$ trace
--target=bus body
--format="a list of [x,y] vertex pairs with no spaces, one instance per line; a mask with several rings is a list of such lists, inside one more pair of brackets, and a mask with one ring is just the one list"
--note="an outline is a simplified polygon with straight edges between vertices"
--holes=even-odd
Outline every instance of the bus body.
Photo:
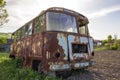
[[18,58],[16,57],[22,58],[23,62],[23,66],[27,66],[32,68],[35,70],[42,72],[47,73],[51,71],[55,72],[56,71],[62,71],[76,69],[84,68],[89,66],[93,65],[93,58],[94,54],[93,45],[93,39],[89,34],[88,26],[87,26],[89,22],[87,18],[83,15],[74,11],[63,8],[57,7],[52,7],[43,12],[35,18],[24,25],[12,34],[12,39],[14,39],[14,41],[11,45],[10,57],[13,58]]

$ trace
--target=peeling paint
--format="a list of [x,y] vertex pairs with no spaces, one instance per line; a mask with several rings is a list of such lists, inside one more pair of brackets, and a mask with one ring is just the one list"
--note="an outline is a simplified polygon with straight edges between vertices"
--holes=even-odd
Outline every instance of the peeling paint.
[[93,39],[91,38],[89,38],[89,41],[91,53],[94,51],[93,48]]
[[86,37],[80,37],[81,44],[82,43],[83,43],[87,44],[88,42],[88,38]]
[[71,43],[73,43],[75,38],[75,36],[71,35],[69,35],[68,38],[69,50],[70,60],[73,60],[72,51],[72,47]]
[[68,58],[68,50],[67,41],[67,37],[63,34],[62,33],[60,34],[61,33],[57,34],[57,38],[59,42],[58,43],[61,47],[62,45],[63,50],[64,48],[64,53],[65,55],[64,60],[67,60]]

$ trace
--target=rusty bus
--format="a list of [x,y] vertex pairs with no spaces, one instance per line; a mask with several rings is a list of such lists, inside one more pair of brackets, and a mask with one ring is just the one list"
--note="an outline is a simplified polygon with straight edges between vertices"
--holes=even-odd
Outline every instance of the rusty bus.
[[14,39],[14,41],[11,45],[11,49],[10,56],[11,58],[15,58],[17,57],[22,58],[23,64],[23,66],[27,66],[37,71],[46,73],[51,72],[70,70],[78,69],[86,67],[93,65],[93,58],[94,54],[93,45],[93,38],[90,36],[88,28],[88,24],[89,22],[87,18],[83,15],[74,11],[63,8],[57,7],[53,7],[41,12],[40,15],[39,15],[24,25],[12,34],[12,39]]

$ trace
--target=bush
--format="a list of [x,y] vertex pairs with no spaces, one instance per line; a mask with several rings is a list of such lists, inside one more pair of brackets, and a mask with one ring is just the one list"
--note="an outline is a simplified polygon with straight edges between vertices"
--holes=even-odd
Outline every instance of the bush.
[[117,50],[118,48],[118,46],[112,45],[110,47],[111,50]]
[[6,53],[2,54],[0,52],[0,80],[60,80],[60,79],[53,77],[48,76],[41,74],[38,72],[34,71],[31,69],[27,67],[26,68],[22,68],[21,65],[21,59],[12,59],[8,58],[8,54],[4,54]]
[[7,37],[5,36],[0,36],[0,44],[6,44],[7,42]]

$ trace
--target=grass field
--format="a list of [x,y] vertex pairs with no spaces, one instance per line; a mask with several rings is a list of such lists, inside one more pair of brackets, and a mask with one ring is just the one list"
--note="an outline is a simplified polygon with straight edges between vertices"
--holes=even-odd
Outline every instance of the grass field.
[[0,80],[61,80],[53,77],[52,77],[44,75],[32,70],[33,69],[28,68],[24,68],[21,66],[17,64],[18,59],[17,61],[17,59],[13,60],[8,57],[10,55],[7,53],[0,53]]

